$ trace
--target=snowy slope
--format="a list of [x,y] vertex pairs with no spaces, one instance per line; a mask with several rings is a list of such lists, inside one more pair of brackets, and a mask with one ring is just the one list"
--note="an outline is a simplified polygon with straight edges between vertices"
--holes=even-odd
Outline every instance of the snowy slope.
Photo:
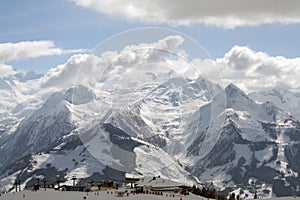
[[189,80],[181,78],[173,78],[151,90],[144,98],[127,107],[114,112],[111,120],[119,127],[134,136],[150,142],[162,148],[172,156],[176,156],[181,153],[189,137],[186,133],[187,126],[189,117],[194,114],[195,110],[211,101],[212,98],[209,92],[207,83],[205,83],[203,79],[193,80]]
[[[36,181],[36,177],[47,178],[48,184],[55,183],[56,179],[56,175],[60,175],[61,181],[72,185],[72,176],[76,176],[83,185],[89,176],[95,180],[109,179],[123,180],[126,173],[138,173],[147,176],[155,176],[158,174],[163,177],[175,180],[180,180],[185,183],[190,185],[194,183],[191,179],[192,177],[180,164],[174,161],[172,157],[162,150],[150,144],[135,138],[131,138],[124,132],[109,124],[101,124],[88,127],[81,137],[76,134],[76,130],[57,143],[59,145],[45,152],[23,157],[13,165],[7,167],[5,175],[4,173],[0,182],[0,187],[5,187],[9,189],[13,188],[14,180],[21,180],[23,188],[31,188]],[[81,140],[80,137],[86,138]],[[106,137],[102,137],[104,133]]]
[[16,129],[21,120],[25,117],[31,114],[32,111],[38,108],[52,91],[46,90],[41,90],[39,86],[41,80],[40,77],[42,76],[33,72],[29,72],[25,74],[21,72],[17,72],[0,78],[0,93],[1,91],[0,100],[0,138],[2,135],[2,133],[8,134],[13,133]]
[[[96,193],[87,193],[89,194],[82,192],[64,192],[58,191],[48,190],[46,191],[39,191],[35,192],[29,191],[24,191],[12,194],[6,194],[1,197],[2,199],[7,200],[20,200],[25,198],[33,200],[38,200],[43,199],[45,200],[60,199],[68,200],[79,199],[87,198],[91,200],[96,200],[100,198],[103,199],[109,200],[120,199],[120,197],[116,196],[114,192],[112,193],[108,193],[105,191],[99,191],[97,196]],[[129,194],[129,197],[125,196],[121,199],[143,200],[161,200],[170,199],[169,194],[168,196],[164,195],[142,194],[135,195]],[[180,199],[180,198],[188,200],[203,200],[204,198],[200,196],[197,196],[193,194],[189,194],[188,196],[181,195],[179,194],[175,194],[175,199]],[[284,199],[273,199],[276,200],[292,200],[292,197]],[[122,188],[118,191],[122,191],[125,189],[123,188]]]
[[[123,179],[126,173],[142,174],[149,176],[156,175],[193,184],[197,178],[202,182],[216,187],[225,193],[236,191],[243,195],[257,191],[263,196],[276,196],[299,195],[300,150],[300,126],[297,108],[300,95],[281,90],[264,93],[255,93],[248,95],[231,83],[224,89],[195,73],[185,73],[186,64],[168,51],[159,51],[154,48],[142,49],[132,46],[132,52],[127,48],[120,52],[108,52],[100,56],[92,55],[74,55],[65,64],[52,69],[46,75],[41,76],[30,73],[26,75],[17,73],[0,78],[0,168],[1,186],[10,188],[14,181],[21,180],[23,187],[31,187],[37,176],[45,176],[53,181],[58,173],[64,181],[68,181],[74,174],[87,182],[89,178],[102,179]],[[173,37],[169,37],[163,46],[170,44]]]
[[[255,101],[234,85],[227,86],[225,90],[201,78],[194,80],[174,77],[158,85],[144,86],[135,91],[135,101],[124,106],[111,107],[111,93],[107,91],[89,89],[85,86],[81,85],[60,90],[49,95],[40,107],[32,111],[30,116],[22,120],[14,133],[3,138],[1,153],[3,162],[15,161],[11,158],[23,160],[19,164],[9,170],[11,165],[3,166],[3,184],[13,184],[11,180],[21,178],[25,187],[30,187],[34,181],[33,176],[52,176],[59,173],[66,182],[74,175],[83,178],[91,177],[98,178],[112,178],[120,179],[127,173],[136,173],[149,176],[159,174],[163,177],[182,181],[190,184],[195,183],[195,176],[207,184],[211,183],[224,191],[245,190],[251,193],[249,182],[253,180],[259,183],[256,189],[266,196],[279,195],[285,195],[284,190],[279,187],[283,181],[291,194],[296,192],[293,188],[298,176],[299,166],[295,161],[298,157],[298,153],[293,153],[299,143],[298,135],[299,122],[271,102],[259,103]],[[122,94],[120,87],[114,94]],[[266,169],[270,174],[261,175]],[[13,146],[19,145],[17,151]]]
[[269,101],[273,102],[276,106],[282,109],[290,114],[300,120],[300,112],[298,108],[299,108],[300,104],[300,94],[289,91],[285,89],[284,89],[276,88],[278,89],[267,90],[269,91],[254,92],[249,94],[250,97],[259,102],[264,102]]
[[[73,103],[77,105],[81,103],[87,103],[93,100],[93,96],[87,89],[82,86],[79,86],[65,91],[64,90],[57,92],[51,94],[40,107],[30,111],[30,114],[24,119],[20,119],[14,132],[10,134],[3,135],[0,142],[1,163],[10,162],[14,159],[18,159],[30,153],[36,153],[46,148],[59,138],[69,133],[76,128],[76,121],[72,120],[71,113],[68,106]],[[84,95],[85,99],[81,98],[78,100],[76,94],[80,91]]]
[[[203,181],[211,182],[226,191],[241,189],[253,193],[256,189],[263,196],[284,196],[288,194],[294,194],[299,195],[295,181],[298,179],[299,165],[295,163],[292,169],[290,161],[299,156],[296,150],[299,143],[299,121],[289,115],[270,102],[262,103],[257,103],[246,95],[246,94],[234,85],[228,85],[225,90],[227,97],[227,108],[219,114],[212,126],[218,128],[204,129],[199,129],[198,136],[189,148],[188,155],[195,160],[197,156],[200,159],[190,167],[191,172]],[[239,194],[244,195],[244,191]],[[255,186],[251,181],[254,180]],[[292,150],[295,154],[291,153]]]

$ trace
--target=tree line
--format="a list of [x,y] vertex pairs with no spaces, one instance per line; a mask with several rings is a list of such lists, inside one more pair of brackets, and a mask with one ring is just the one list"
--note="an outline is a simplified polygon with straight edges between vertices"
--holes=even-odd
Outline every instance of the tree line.
[[224,195],[219,195],[215,188],[212,189],[207,187],[202,187],[201,189],[197,187],[194,185],[191,187],[190,187],[188,191],[196,195],[202,196],[208,198],[222,200],[226,200],[226,196]]

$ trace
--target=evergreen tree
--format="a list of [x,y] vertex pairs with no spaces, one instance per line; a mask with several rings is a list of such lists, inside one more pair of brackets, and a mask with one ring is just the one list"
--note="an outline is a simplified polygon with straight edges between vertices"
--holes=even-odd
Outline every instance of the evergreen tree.
[[229,200],[235,200],[235,193],[231,193],[229,197]]
[[255,190],[254,199],[257,199],[258,197],[257,192]]
[[208,188],[204,187],[202,189],[201,195],[205,197],[207,196],[207,189]]

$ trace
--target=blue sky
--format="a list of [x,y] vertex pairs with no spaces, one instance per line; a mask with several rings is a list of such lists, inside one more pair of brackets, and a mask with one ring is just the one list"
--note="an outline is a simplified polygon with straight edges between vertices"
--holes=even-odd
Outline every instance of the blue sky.
[[[177,30],[191,37],[204,47],[213,59],[222,58],[234,45],[246,46],[255,51],[261,51],[266,53],[271,56],[283,56],[287,58],[294,58],[299,57],[300,36],[300,26],[298,22],[290,24],[274,22],[269,24],[247,25],[242,24],[232,28],[224,27],[212,24],[206,25],[202,22],[193,22],[189,24],[175,23],[168,23],[169,17],[161,21],[157,20],[152,21],[148,19],[144,20],[143,17],[124,17],[123,13],[119,14],[113,10],[106,13],[100,9],[91,9],[90,5],[80,6],[81,0],[75,2],[67,0],[28,0],[24,1],[14,0],[2,0],[0,8],[0,24],[1,28],[0,37],[0,43],[17,43],[23,41],[52,41],[55,47],[64,50],[82,50],[82,52],[88,52],[94,48],[97,44],[114,35],[126,30],[148,26],[162,27]],[[19,59],[12,59],[8,61],[1,61],[12,66],[16,69],[26,71],[33,70],[43,74],[50,68],[54,67],[59,64],[65,63],[72,53],[62,53],[53,55],[37,56]]]

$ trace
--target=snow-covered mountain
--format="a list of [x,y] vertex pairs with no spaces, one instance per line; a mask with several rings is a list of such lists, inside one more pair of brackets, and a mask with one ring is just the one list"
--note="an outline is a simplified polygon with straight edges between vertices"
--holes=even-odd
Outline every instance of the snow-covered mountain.
[[15,73],[0,78],[0,93],[1,91],[0,100],[0,138],[3,132],[7,134],[14,132],[22,118],[29,115],[31,111],[38,108],[42,103],[45,98],[43,91],[37,92],[38,82],[42,75],[36,74],[33,72],[24,73],[15,71]]
[[[228,85],[225,90],[227,98],[227,107],[215,120],[217,124],[216,129],[206,129],[198,131],[198,136],[189,148],[189,154],[195,158],[199,158],[195,164],[189,167],[192,174],[197,176],[201,180],[211,181],[216,185],[222,188],[226,191],[234,191],[242,196],[246,193],[252,193],[256,191],[260,194],[281,196],[292,195],[299,195],[298,188],[298,179],[299,166],[296,161],[300,156],[298,150],[299,146],[300,122],[275,106],[272,102],[257,103],[246,95],[246,94],[234,85]],[[213,142],[210,138],[214,138]]]
[[[153,137],[140,137],[146,133],[136,134],[140,129],[132,129],[126,134],[117,124],[117,115],[129,118],[125,113],[131,109],[126,108],[112,111],[111,107],[107,110],[105,104],[108,104],[105,91],[99,91],[101,98],[93,91],[82,85],[79,85],[68,89],[64,89],[54,92],[48,91],[46,100],[25,118],[20,118],[16,130],[2,136],[0,144],[1,163],[8,163],[2,165],[1,185],[11,188],[15,180],[21,180],[24,187],[31,187],[37,176],[46,176],[50,179],[55,177],[55,173],[60,174],[63,179],[75,175],[80,178],[87,178],[91,176],[98,178],[106,178],[123,179],[126,173],[137,173],[145,175],[154,176],[158,174],[166,178],[178,179],[187,183],[191,184],[196,180],[184,167],[163,149],[156,146],[157,142],[153,129],[162,127],[155,127],[151,123],[160,120],[153,116],[150,124],[145,124]],[[173,83],[168,83],[157,87],[156,91],[163,90],[155,95],[166,93],[164,99],[154,99],[163,103],[160,112],[170,108],[168,103],[172,90],[168,91]],[[146,111],[147,107],[136,113],[132,111],[132,123],[137,125],[137,117],[144,118],[147,114],[139,117],[139,113]],[[108,113],[96,113],[97,109],[106,111]],[[142,106],[142,102],[146,102],[146,98],[136,103]],[[104,105],[99,108],[94,106],[98,103]],[[174,101],[172,107],[178,107]],[[190,80],[190,85],[195,84]],[[174,79],[174,83],[179,80]],[[147,106],[152,102],[148,102]]]
[[293,116],[300,120],[300,110],[298,109],[300,105],[300,94],[298,93],[292,92],[288,90],[280,88],[273,88],[275,89],[265,91],[257,92],[250,93],[249,96],[255,100],[259,102],[271,101],[272,102],[278,107],[289,113]]
[[260,196],[280,196],[295,195],[299,196],[300,148],[300,124],[296,106],[299,100],[298,95],[287,91],[279,93],[255,93],[248,95],[231,83],[224,89],[197,74],[179,67],[164,67],[165,63],[182,64],[173,55],[147,48],[146,50],[125,50],[121,56],[111,52],[99,56],[91,55],[76,55],[70,58],[67,63],[51,70],[43,76],[33,74],[21,75],[17,72],[0,78],[0,189],[12,189],[14,182],[20,179],[23,188],[30,188],[35,182],[37,177],[46,177],[49,184],[53,183],[59,174],[61,181],[70,182],[71,176],[77,176],[83,184],[90,178],[99,179],[123,179],[126,174],[137,174],[147,176],[159,176],[191,184],[208,184],[213,185],[225,193],[234,191],[242,197],[253,194],[257,191]]

